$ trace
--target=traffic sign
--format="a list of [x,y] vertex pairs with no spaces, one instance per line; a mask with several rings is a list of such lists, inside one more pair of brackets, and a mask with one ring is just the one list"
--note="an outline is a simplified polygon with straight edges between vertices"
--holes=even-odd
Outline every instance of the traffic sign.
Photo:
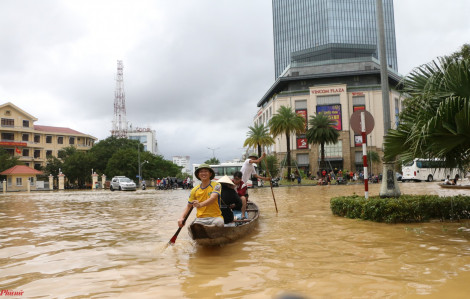
[[373,117],[370,112],[369,112],[365,110],[356,110],[351,116],[350,121],[350,125],[353,130],[356,134],[361,134],[362,132],[361,113],[364,112],[365,116],[365,130],[366,134],[370,134],[374,128],[375,122]]

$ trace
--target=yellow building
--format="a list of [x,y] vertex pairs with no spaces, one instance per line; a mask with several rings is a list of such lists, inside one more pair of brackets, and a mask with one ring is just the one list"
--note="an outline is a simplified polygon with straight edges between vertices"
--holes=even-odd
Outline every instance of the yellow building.
[[12,191],[24,191],[35,190],[37,189],[36,184],[36,176],[44,173],[42,172],[23,165],[17,165],[10,168],[0,173],[0,175],[5,175],[7,178],[7,190]]
[[26,166],[37,169],[42,166],[46,166],[47,157],[52,156],[57,157],[58,151],[66,147],[72,146],[80,150],[87,151],[92,147],[97,138],[74,130],[69,128],[38,125],[33,124],[38,119],[9,102],[4,104],[0,105],[0,146],[13,156],[17,156]]

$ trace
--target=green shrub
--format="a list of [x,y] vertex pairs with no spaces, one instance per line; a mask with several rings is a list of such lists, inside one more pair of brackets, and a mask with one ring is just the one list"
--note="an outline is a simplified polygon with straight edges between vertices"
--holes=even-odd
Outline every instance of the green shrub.
[[330,199],[330,207],[334,215],[350,218],[354,218],[379,222],[393,223],[404,222],[418,222],[429,221],[430,219],[451,220],[470,219],[470,196],[441,197],[434,195],[403,195],[398,198],[389,198],[371,197],[367,200],[363,197],[356,195],[351,196],[337,197]]

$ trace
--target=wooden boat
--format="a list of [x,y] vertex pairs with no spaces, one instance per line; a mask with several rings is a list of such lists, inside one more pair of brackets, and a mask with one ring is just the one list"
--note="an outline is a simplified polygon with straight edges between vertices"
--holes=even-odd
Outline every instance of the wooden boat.
[[223,227],[206,226],[198,223],[192,223],[188,228],[190,237],[199,244],[205,246],[210,246],[221,245],[232,242],[250,233],[257,225],[259,217],[259,210],[257,205],[250,201],[247,204],[247,211],[248,216],[246,220],[236,220],[232,223],[227,224]]
[[439,184],[441,188],[456,189],[470,189],[470,185],[453,185],[443,184]]

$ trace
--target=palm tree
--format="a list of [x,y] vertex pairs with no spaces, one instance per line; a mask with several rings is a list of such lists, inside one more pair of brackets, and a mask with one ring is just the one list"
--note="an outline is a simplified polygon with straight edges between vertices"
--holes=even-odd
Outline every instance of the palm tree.
[[249,127],[250,131],[247,132],[247,138],[245,141],[243,146],[245,147],[247,146],[255,148],[256,147],[258,151],[258,156],[261,156],[262,152],[262,147],[267,146],[273,145],[275,143],[274,139],[270,136],[268,127],[267,127],[263,124],[256,124],[253,126]]
[[325,168],[325,155],[324,144],[334,143],[333,144],[337,142],[339,138],[339,133],[334,127],[336,122],[323,113],[319,113],[316,115],[311,115],[309,122],[309,128],[306,133],[308,143],[315,144],[320,144],[320,168]]
[[290,148],[290,137],[292,133],[300,134],[305,128],[305,119],[301,116],[297,115],[290,107],[282,106],[277,110],[277,113],[270,120],[268,125],[270,129],[271,134],[275,137],[282,134],[286,134],[287,152],[286,158],[288,169],[288,177],[290,177],[291,172],[290,165],[291,167]]
[[402,161],[406,162],[418,157],[425,158],[438,158],[446,160],[446,167],[457,167],[463,169],[470,164],[470,59],[463,57],[442,57],[435,61],[417,68],[404,79],[404,91],[410,98],[405,101],[405,108],[399,116],[400,122],[398,128],[394,130],[390,130],[384,141],[385,160],[392,160],[399,154]]

